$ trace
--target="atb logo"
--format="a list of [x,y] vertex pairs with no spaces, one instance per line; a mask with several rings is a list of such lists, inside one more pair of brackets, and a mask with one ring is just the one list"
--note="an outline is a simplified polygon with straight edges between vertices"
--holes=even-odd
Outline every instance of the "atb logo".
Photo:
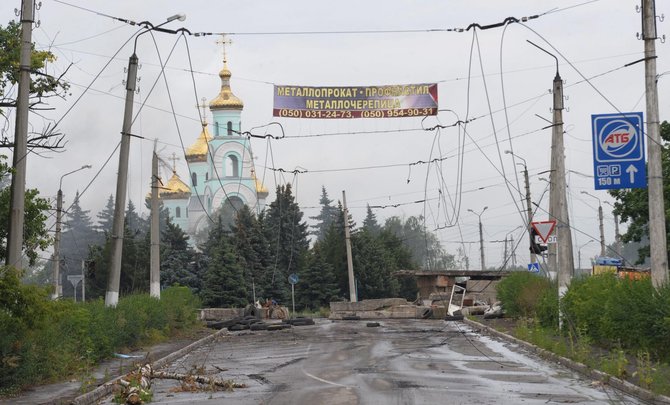
[[612,120],[603,125],[598,134],[598,140],[601,152],[609,156],[598,156],[598,160],[602,162],[611,159],[640,159],[638,144],[640,141],[639,130],[636,126],[637,117],[631,117],[631,119],[624,118]]

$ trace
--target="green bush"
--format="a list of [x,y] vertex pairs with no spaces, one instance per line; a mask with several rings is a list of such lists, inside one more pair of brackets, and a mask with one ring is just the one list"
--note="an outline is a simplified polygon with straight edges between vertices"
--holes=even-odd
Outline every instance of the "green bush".
[[665,342],[670,341],[670,288],[666,286],[658,290],[654,289],[649,279],[637,280],[620,279],[610,274],[606,274],[573,281],[561,304],[565,322],[572,329],[580,328],[597,343],[609,348],[618,347],[628,349],[649,351],[654,357],[666,360],[670,359],[670,349]]
[[545,314],[553,304],[551,295],[555,290],[549,280],[543,277],[527,272],[514,272],[499,282],[496,287],[498,299],[501,301],[507,316],[519,318],[534,318],[538,316],[538,310],[547,318],[544,322],[551,323],[552,319]]
[[106,308],[102,299],[81,304],[69,300],[51,301],[46,289],[21,284],[18,270],[1,269],[0,274],[0,395],[9,393],[30,385],[57,380],[87,369],[93,364],[112,355],[116,351],[133,348],[141,344],[154,342],[197,326],[196,311],[200,304],[187,287],[175,287],[163,291],[160,301],[145,294],[137,294],[123,297],[115,308]]

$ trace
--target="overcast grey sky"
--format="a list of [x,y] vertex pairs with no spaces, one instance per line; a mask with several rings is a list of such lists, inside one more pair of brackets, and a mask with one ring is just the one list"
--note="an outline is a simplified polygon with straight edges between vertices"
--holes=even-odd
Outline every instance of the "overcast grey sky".
[[[72,62],[67,75],[73,93],[65,100],[50,104],[56,109],[44,115],[57,121],[71,106],[72,109],[58,125],[67,137],[66,151],[29,159],[28,186],[39,188],[44,196],[55,197],[60,175],[89,163],[94,168],[68,176],[63,183],[66,206],[102,167],[80,204],[95,214],[114,191],[119,155],[114,154],[108,164],[103,166],[120,139],[126,66],[133,42],[118,50],[139,29],[100,14],[157,24],[180,11],[188,16],[185,22],[174,21],[165,27],[185,27],[192,32],[227,32],[234,43],[227,49],[233,92],[244,101],[243,131],[275,121],[282,123],[287,138],[269,141],[253,138],[252,145],[257,173],[271,192],[277,184],[291,182],[306,218],[316,214],[322,184],[335,201],[344,189],[355,220],[361,224],[365,215],[365,204],[388,207],[374,210],[381,222],[389,216],[425,215],[427,229],[435,230],[448,252],[455,253],[461,242],[478,242],[477,216],[467,211],[489,209],[482,216],[488,267],[503,263],[503,240],[508,234],[516,240],[524,237],[516,174],[521,169],[503,152],[510,148],[528,161],[533,199],[542,209],[548,207],[547,183],[539,178],[548,177],[551,129],[541,129],[548,124],[552,99],[549,92],[555,72],[554,60],[525,41],[530,40],[559,55],[560,73],[565,81],[566,166],[568,171],[570,218],[576,229],[573,239],[577,248],[598,236],[597,200],[579,193],[586,190],[603,200],[611,200],[605,191],[594,191],[590,114],[620,111],[645,111],[643,63],[624,68],[622,66],[643,57],[643,42],[636,38],[642,16],[635,11],[640,1],[42,1],[33,38],[39,48],[50,48],[59,57],[51,71],[62,72]],[[151,150],[157,138],[161,155],[181,157],[176,169],[183,179],[188,179],[181,144],[191,146],[200,132],[196,100],[217,96],[223,53],[214,36],[180,38],[179,36],[155,33],[163,62],[175,47],[165,70],[169,88],[159,76],[159,59],[150,34],[138,39],[140,90],[136,98],[135,112],[146,101],[132,132],[146,138],[131,140],[129,196],[144,211],[143,198],[149,191]],[[272,84],[327,86],[439,83],[439,115],[422,120],[419,118],[317,120],[272,118]],[[447,28],[467,28],[471,23],[494,24],[508,17],[541,16],[523,23],[487,30],[447,32]],[[668,79],[659,79],[661,119],[667,119]],[[668,45],[657,42],[658,73],[667,72]],[[606,243],[612,243],[615,235],[610,206],[604,206]],[[421,129],[477,118],[467,125],[467,133],[455,126],[434,132]],[[465,243],[467,253],[474,268],[479,264],[478,243]],[[582,249],[583,264],[597,254],[600,246],[594,241]],[[3,1],[0,9],[9,21],[20,1]],[[517,250],[517,264],[525,265],[529,259],[526,239]],[[73,104],[117,51],[117,55],[76,105]],[[31,124],[38,129],[48,122],[33,114]],[[3,127],[3,136],[13,137],[13,120]],[[269,169],[307,171],[297,175],[281,174]],[[434,165],[409,163],[447,157]],[[176,123],[171,112],[168,89],[177,115]],[[669,11],[658,1],[657,14]],[[658,23],[658,32],[664,34],[667,23]],[[279,135],[276,125],[268,128],[270,134]],[[549,218],[543,210],[535,218],[542,220]],[[511,183],[506,187],[501,172],[504,171]],[[463,157],[462,171],[459,171],[459,156]],[[188,70],[192,63],[194,83]]]

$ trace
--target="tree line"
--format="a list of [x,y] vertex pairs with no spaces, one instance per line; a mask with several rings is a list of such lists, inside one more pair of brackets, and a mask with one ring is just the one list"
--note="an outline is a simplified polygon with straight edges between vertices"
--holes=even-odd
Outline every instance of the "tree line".
[[[311,218],[313,225],[309,226],[294,197],[291,184],[276,187],[276,198],[258,216],[246,206],[233,210],[220,210],[215,213],[201,243],[195,246],[184,231],[173,223],[166,210],[161,208],[160,216],[161,288],[177,285],[186,286],[201,297],[204,305],[214,307],[243,306],[256,300],[273,299],[281,303],[289,304],[291,287],[287,277],[296,273],[300,279],[296,287],[296,306],[301,309],[316,309],[327,305],[332,300],[340,300],[349,298],[349,287],[345,238],[345,221],[349,222],[356,288],[359,299],[394,297],[416,298],[416,284],[414,279],[396,277],[394,273],[402,269],[449,269],[457,266],[454,256],[445,252],[434,234],[425,230],[421,217],[390,217],[381,225],[369,205],[362,226],[358,226],[349,215],[346,219],[341,202],[334,203],[322,186],[319,213]],[[61,241],[62,278],[85,271],[87,298],[104,297],[107,282],[114,204],[114,199],[110,196],[94,224],[89,211],[82,209],[77,195],[65,217]],[[124,227],[120,294],[148,291],[150,259],[149,219],[139,215],[133,201],[128,202]],[[43,283],[50,277],[51,262],[46,262],[41,271]],[[67,282],[63,284],[64,296],[73,296],[72,286]]]

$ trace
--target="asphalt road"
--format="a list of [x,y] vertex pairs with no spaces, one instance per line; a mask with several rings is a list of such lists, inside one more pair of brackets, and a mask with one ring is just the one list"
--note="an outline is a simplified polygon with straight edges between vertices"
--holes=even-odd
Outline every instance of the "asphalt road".
[[281,331],[234,332],[196,350],[170,366],[171,371],[186,373],[195,371],[213,377],[246,384],[247,388],[236,389],[232,392],[203,390],[183,393],[177,380],[154,380],[154,404],[400,404],[502,404],[603,403],[637,404],[642,402],[606,386],[586,380],[581,376],[560,366],[546,362],[513,345],[477,334],[462,323],[433,320],[383,320],[380,327],[366,327],[367,321],[340,321],[318,320],[315,326],[303,326]]

